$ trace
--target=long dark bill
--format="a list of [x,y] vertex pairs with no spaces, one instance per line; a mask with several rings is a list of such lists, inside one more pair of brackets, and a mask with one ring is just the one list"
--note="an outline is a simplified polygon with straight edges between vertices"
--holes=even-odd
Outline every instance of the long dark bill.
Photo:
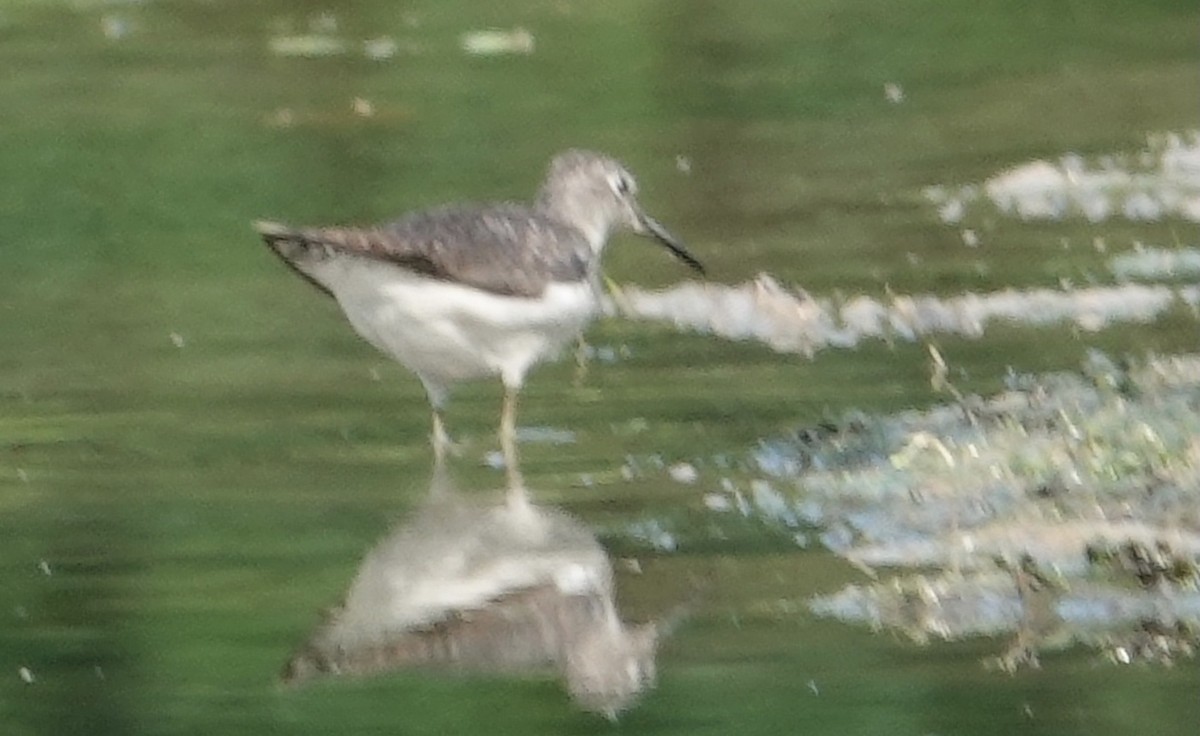
[[703,275],[706,269],[701,262],[687,250],[680,240],[671,233],[660,223],[644,213],[638,213],[638,219],[642,229],[642,234],[652,237],[668,249],[678,258],[694,270]]

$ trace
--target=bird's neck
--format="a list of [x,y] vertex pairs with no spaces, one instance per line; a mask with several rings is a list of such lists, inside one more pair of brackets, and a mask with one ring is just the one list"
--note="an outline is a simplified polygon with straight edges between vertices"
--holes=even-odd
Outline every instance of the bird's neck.
[[595,207],[584,204],[579,197],[572,196],[571,192],[551,191],[547,188],[541,191],[536,201],[536,208],[542,214],[582,233],[590,245],[595,254],[599,255],[606,243],[610,234],[611,224],[604,212]]

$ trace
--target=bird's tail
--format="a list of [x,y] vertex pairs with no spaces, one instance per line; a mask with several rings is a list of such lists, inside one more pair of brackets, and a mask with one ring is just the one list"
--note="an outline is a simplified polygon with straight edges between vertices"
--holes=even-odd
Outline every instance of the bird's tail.
[[298,249],[307,250],[306,246],[308,240],[302,231],[277,222],[260,220],[253,223],[253,227],[260,235],[266,244],[283,257],[289,259],[300,254],[290,252]]
[[268,245],[285,257],[301,257],[302,253],[295,251],[332,250],[367,257],[374,257],[384,246],[385,233],[376,228],[341,227],[295,228],[277,222],[267,221],[256,221],[253,225]]
[[332,295],[328,287],[324,284],[312,273],[314,261],[318,261],[325,256],[325,249],[321,240],[308,231],[291,227],[277,222],[260,220],[253,223],[253,227],[260,235],[266,244],[280,259],[300,276],[325,293]]

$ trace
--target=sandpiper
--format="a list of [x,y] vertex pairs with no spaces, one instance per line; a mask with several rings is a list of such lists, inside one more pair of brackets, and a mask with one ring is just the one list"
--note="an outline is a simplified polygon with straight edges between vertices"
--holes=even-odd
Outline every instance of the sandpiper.
[[431,403],[435,459],[441,462],[449,443],[442,415],[452,383],[498,375],[505,389],[499,436],[511,484],[520,482],[515,445],[516,398],[531,366],[558,353],[564,345],[577,338],[600,309],[600,255],[611,234],[622,229],[655,239],[700,274],[704,267],[673,234],[644,212],[636,200],[636,180],[620,162],[597,152],[570,150],[554,156],[534,203],[457,204],[414,213],[378,226],[294,228],[273,222],[254,223],[267,244],[282,260],[313,285],[335,298],[360,336],[419,376]]

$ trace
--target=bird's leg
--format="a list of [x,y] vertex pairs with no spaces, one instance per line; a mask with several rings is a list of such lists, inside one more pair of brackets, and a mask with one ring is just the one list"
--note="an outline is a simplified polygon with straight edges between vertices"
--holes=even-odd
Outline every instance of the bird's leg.
[[500,442],[505,464],[508,487],[510,497],[518,494],[523,497],[525,492],[524,483],[519,466],[516,443],[516,407],[519,388],[506,385],[504,395],[500,428]]
[[445,429],[441,406],[434,406],[432,413],[432,426],[431,441],[433,446],[435,465],[439,468],[444,464],[447,453],[452,449],[452,444],[449,436]]
[[432,412],[432,421],[431,442],[434,454],[435,466],[442,466],[448,454],[456,452],[456,448],[445,428],[444,412],[449,396],[447,389],[443,386],[429,381],[424,376],[420,376],[428,397]]
[[435,457],[435,463],[431,476],[429,494],[429,501],[434,502],[441,502],[451,498],[455,495],[455,490],[447,467],[442,460]]
[[577,387],[581,387],[586,379],[588,370],[589,354],[589,345],[585,340],[581,332],[577,338],[576,349],[574,355],[576,364],[573,381],[573,385]]

